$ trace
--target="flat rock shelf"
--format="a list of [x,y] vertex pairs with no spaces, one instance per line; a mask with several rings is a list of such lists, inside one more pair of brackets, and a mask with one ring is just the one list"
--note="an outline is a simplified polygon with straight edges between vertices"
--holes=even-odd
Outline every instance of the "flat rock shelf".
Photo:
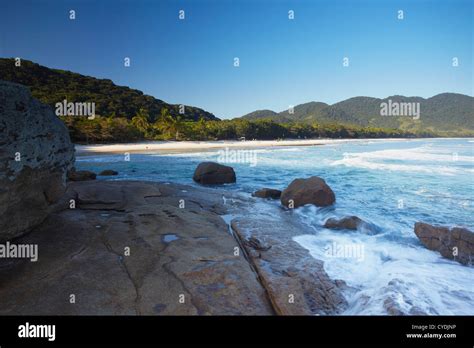
[[[0,315],[200,315],[308,315],[337,313],[345,304],[339,290],[340,282],[331,280],[323,270],[322,262],[311,258],[307,252],[290,238],[298,233],[297,225],[274,227],[269,221],[244,219],[246,209],[252,209],[252,199],[245,201],[234,193],[211,189],[174,184],[131,181],[88,181],[69,183],[65,194],[53,207],[55,212],[29,234],[12,241],[16,244],[38,244],[38,261],[24,259],[0,259]],[[222,216],[228,214],[235,217],[231,229]],[[71,202],[76,204],[71,210]]]
[[[229,232],[228,226],[217,213],[224,213],[222,194],[217,191],[209,191],[180,186],[145,182],[107,181],[70,182],[65,196],[57,204],[57,212],[50,215],[42,224],[27,235],[11,242],[18,244],[38,244],[38,262],[22,259],[0,259],[0,315],[234,315],[272,315],[274,311],[263,287],[242,253],[234,253],[238,243]],[[70,204],[72,198],[77,204],[75,209],[59,209]],[[175,235],[177,239],[169,240],[168,235]],[[178,207],[184,200],[185,208]]]

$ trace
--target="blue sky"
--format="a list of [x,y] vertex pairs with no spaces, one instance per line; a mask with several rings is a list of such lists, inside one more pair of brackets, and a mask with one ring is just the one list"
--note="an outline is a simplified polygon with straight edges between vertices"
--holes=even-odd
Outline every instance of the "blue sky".
[[[193,0],[159,1],[145,0],[87,1],[16,0],[1,2],[0,7],[0,57],[21,57],[49,67],[68,70],[95,77],[112,79],[116,84],[138,89],[167,102],[198,106],[222,118],[232,118],[259,109],[285,110],[289,106],[311,101],[336,102],[358,95],[384,97],[396,94],[427,97],[444,92],[453,92],[473,95],[473,1],[469,0],[327,0],[323,1],[311,0]],[[131,57],[131,67],[124,68],[123,57]],[[69,9],[76,10],[76,20],[69,20]],[[288,20],[288,10],[295,10],[295,20]],[[397,20],[397,10],[404,10],[404,20]],[[459,67],[452,67],[452,57],[459,57]],[[185,10],[185,20],[178,20],[179,9]],[[240,68],[233,67],[234,57],[240,58]],[[349,67],[343,67],[343,57],[349,57]]]

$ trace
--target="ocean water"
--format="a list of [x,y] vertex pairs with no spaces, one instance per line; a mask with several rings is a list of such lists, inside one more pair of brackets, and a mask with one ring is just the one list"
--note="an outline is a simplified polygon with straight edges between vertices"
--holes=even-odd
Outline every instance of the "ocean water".
[[[474,228],[474,139],[419,139],[413,140],[364,140],[318,146],[248,149],[239,153],[227,153],[248,160],[243,163],[225,163],[235,168],[238,183],[223,186],[246,195],[262,187],[283,189],[294,179],[316,175],[325,179],[336,195],[335,206],[323,208],[305,206],[290,212],[307,226],[294,240],[309,251],[311,255],[325,261],[325,269],[331,278],[344,280],[350,287],[344,294],[349,304],[344,314],[385,314],[384,304],[389,300],[406,313],[418,313],[454,315],[469,314],[474,316],[474,267],[467,267],[443,258],[437,253],[423,247],[413,232],[414,222],[421,221],[436,224]],[[130,161],[125,161],[123,155],[98,155],[77,157],[77,168],[98,171],[111,168],[120,172],[119,176],[102,178],[108,180],[121,180],[126,179],[176,182],[193,185],[192,173],[199,162],[222,160],[222,152],[213,150],[190,153],[165,153],[131,154]],[[327,218],[357,215],[369,224],[356,231],[334,231],[321,227]],[[262,201],[266,215],[272,209],[281,209],[278,202]],[[257,204],[254,218],[258,218],[259,210]]]

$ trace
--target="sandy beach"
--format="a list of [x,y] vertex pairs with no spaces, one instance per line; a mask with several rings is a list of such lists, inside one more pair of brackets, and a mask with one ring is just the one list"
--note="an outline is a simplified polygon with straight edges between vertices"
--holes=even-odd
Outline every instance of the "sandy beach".
[[184,152],[210,149],[229,148],[261,148],[270,147],[293,146],[316,146],[329,144],[355,142],[396,141],[400,141],[400,139],[312,139],[296,140],[262,140],[240,141],[160,141],[133,143],[111,144],[75,145],[76,155],[83,155],[89,153],[121,153],[125,152],[136,153],[143,153],[159,151],[172,152]]

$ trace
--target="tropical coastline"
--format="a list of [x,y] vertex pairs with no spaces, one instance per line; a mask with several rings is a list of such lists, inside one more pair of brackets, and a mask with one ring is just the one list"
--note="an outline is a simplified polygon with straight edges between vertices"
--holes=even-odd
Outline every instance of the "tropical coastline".
[[[0,25],[6,28],[0,61],[0,316],[82,316],[415,316],[474,316],[474,100],[472,88],[472,5],[464,0],[451,0],[449,5],[417,3],[398,1],[397,10],[373,0],[358,6],[321,1],[290,2],[246,1],[215,2],[181,1],[179,11],[173,2],[119,1],[96,6],[91,0],[67,11],[54,0],[43,2],[27,0],[28,6],[7,4]],[[336,329],[352,340],[348,326]],[[20,27],[12,19],[25,18]]]
[[[469,314],[474,312],[474,292],[469,289],[473,275],[474,227],[472,196],[473,138],[324,138],[289,140],[162,141],[108,144],[73,144],[66,124],[20,84],[0,81],[0,92],[8,138],[3,149],[9,156],[3,158],[5,170],[1,178],[6,191],[1,196],[2,229],[0,255],[13,255],[10,245],[37,245],[38,255],[29,267],[24,267],[24,260],[11,257],[0,259],[2,315],[47,315],[56,314],[113,315],[224,315],[438,315]],[[89,300],[67,308],[59,299],[85,281],[90,284],[76,294]],[[51,272],[62,264],[61,272]],[[64,235],[64,225],[70,233]]]
[[212,345],[239,344],[303,346],[326,344],[339,346],[472,345],[474,310],[474,179],[473,0],[303,0],[161,1],[133,0],[44,1],[0,1],[0,346],[47,345]]

